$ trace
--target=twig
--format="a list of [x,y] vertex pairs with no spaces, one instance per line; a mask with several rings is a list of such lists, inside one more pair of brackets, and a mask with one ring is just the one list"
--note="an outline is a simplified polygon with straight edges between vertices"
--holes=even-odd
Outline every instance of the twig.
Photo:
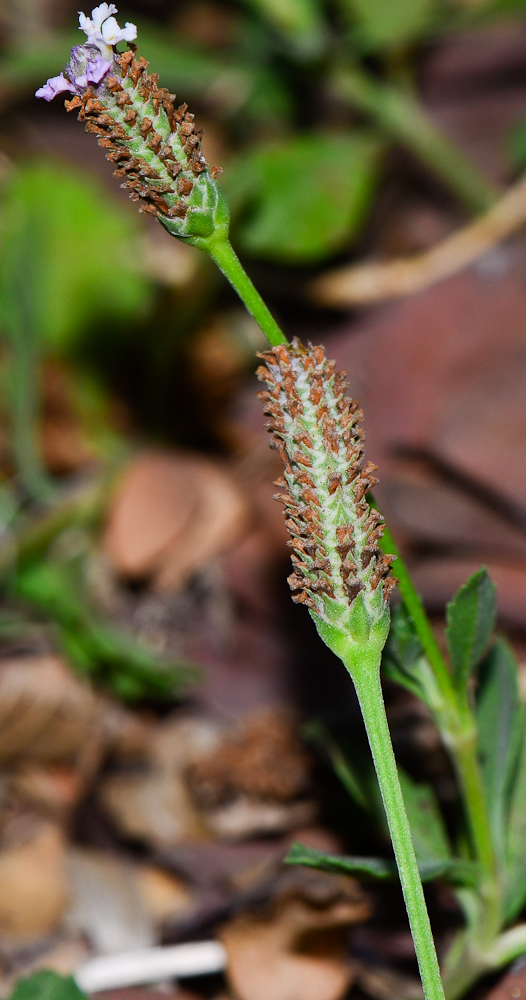
[[411,257],[401,258],[391,261],[365,264],[340,268],[328,273],[313,283],[310,290],[313,298],[323,306],[340,307],[377,302],[382,300],[414,294],[434,283],[458,272],[504,240],[526,223],[526,176],[515,185],[494,205],[483,215],[442,241],[430,250]]
[[79,987],[88,993],[111,989],[157,982],[174,978],[215,973],[222,971],[226,963],[225,949],[219,942],[211,940],[165,947],[157,947],[121,954],[96,957],[87,962],[74,976]]

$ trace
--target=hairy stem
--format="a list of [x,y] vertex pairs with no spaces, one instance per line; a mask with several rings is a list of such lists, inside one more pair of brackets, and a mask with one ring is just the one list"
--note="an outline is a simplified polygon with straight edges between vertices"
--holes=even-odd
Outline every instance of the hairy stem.
[[204,248],[208,252],[240,297],[271,345],[275,346],[288,343],[287,339],[276,322],[242,266],[229,241],[225,239],[220,241],[211,240]]
[[470,212],[477,213],[487,210],[500,194],[457,147],[433,125],[420,105],[411,95],[392,85],[378,80],[364,69],[356,65],[349,65],[336,71],[333,80],[333,86],[336,93],[373,118],[381,128],[417,156],[455,195]]
[[370,645],[357,652],[353,650],[343,660],[354,682],[362,712],[385,809],[419,967],[426,1000],[443,1000],[444,996],[438,961],[403,797],[386,716],[380,679],[380,652]]

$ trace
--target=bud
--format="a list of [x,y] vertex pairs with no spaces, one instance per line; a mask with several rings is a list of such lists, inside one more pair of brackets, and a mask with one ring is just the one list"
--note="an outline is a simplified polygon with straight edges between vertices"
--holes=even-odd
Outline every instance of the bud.
[[[68,91],[75,96],[65,102],[68,111],[77,110],[79,120],[86,122],[86,130],[96,135],[109,160],[116,164],[115,176],[122,179],[122,187],[130,191],[130,198],[138,203],[139,211],[154,215],[171,234],[199,245],[216,238],[225,239],[228,233],[229,215],[225,198],[215,179],[221,168],[208,166],[201,149],[202,130],[197,129],[185,103],[176,107],[175,96],[158,86],[158,74],[147,74],[148,61],[136,57],[136,48],[130,41],[137,36],[135,26],[127,23],[122,30],[112,15],[118,11],[113,4],[102,4],[93,10],[91,19],[80,13],[80,26],[88,36],[85,44],[75,46],[64,72],[48,81],[35,95],[50,100],[59,93]],[[114,45],[123,39],[128,41],[129,51],[119,54]]]
[[285,504],[286,525],[290,533],[294,572],[288,579],[295,601],[308,607],[324,640],[339,654],[341,645],[349,640],[362,647],[371,641],[383,648],[389,627],[388,597],[397,581],[389,573],[394,556],[383,554],[377,544],[383,532],[383,518],[366,500],[367,491],[378,481],[374,475],[376,466],[364,462],[363,415],[356,402],[345,397],[345,373],[335,371],[335,362],[327,360],[322,347],[304,347],[295,339],[291,346],[279,345],[261,355],[267,365],[258,369],[258,377],[268,385],[268,391],[260,393],[270,420],[266,427],[273,435],[271,444],[281,454],[285,467],[284,479],[275,483],[288,491],[275,497]]

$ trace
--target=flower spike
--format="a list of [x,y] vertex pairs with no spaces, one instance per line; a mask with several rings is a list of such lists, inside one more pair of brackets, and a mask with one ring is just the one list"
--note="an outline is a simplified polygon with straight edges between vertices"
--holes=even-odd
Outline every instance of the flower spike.
[[[199,244],[213,236],[225,238],[228,232],[228,208],[215,178],[221,168],[208,166],[201,149],[201,131],[195,127],[194,118],[185,104],[177,106],[174,95],[159,87],[157,74],[147,74],[148,62],[142,57],[138,58],[132,42],[138,32],[134,24],[127,23],[122,30],[113,16],[118,11],[114,4],[103,3],[92,10],[90,18],[80,12],[79,26],[87,35],[86,43],[73,48],[69,62],[60,75],[49,80],[35,95],[49,101],[60,92],[69,91],[74,97],[66,102],[66,110],[77,110],[79,119],[86,123],[86,130],[96,135],[109,160],[116,164],[115,174],[142,212],[154,215],[175,236]],[[120,54],[115,47],[120,40],[128,41],[129,51]]]
[[363,415],[356,402],[345,397],[345,373],[335,371],[335,363],[328,360],[322,347],[303,347],[296,338],[290,346],[280,345],[260,355],[267,364],[258,370],[258,377],[267,383],[268,390],[259,394],[270,420],[267,427],[273,436],[272,445],[281,454],[285,467],[284,479],[275,483],[288,491],[275,495],[285,506],[286,525],[291,536],[293,572],[288,580],[295,602],[305,604],[313,615],[338,628],[354,633],[372,629],[385,619],[385,607],[396,580],[388,574],[394,556],[384,555],[378,545],[383,529],[383,518],[366,500],[367,491],[378,481],[374,475],[376,468],[372,463],[364,464],[364,433],[361,427]]

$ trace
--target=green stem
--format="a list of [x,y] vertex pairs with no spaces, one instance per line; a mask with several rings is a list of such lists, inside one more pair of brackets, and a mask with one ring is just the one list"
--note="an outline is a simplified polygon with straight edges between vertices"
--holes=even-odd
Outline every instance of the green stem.
[[503,934],[496,941],[486,957],[491,968],[499,968],[507,964],[516,958],[526,953],[526,924],[519,924]]
[[354,682],[361,708],[383,800],[407,911],[426,1000],[444,1000],[444,995],[438,961],[403,797],[386,716],[380,679],[380,653],[370,645],[357,652],[353,650],[344,662]]
[[229,241],[224,240],[220,241],[211,241],[205,248],[236,291],[272,346],[288,343],[287,339],[276,322],[242,266]]
[[477,752],[476,726],[468,703],[461,705],[449,671],[437,643],[421,600],[413,585],[409,572],[390,531],[386,525],[381,543],[382,550],[396,555],[392,571],[398,580],[401,594],[433,671],[445,704],[444,714],[437,714],[437,722],[453,760],[462,789],[468,824],[476,857],[487,879],[492,881],[497,879],[497,867],[491,836],[486,804]]
[[419,103],[411,95],[392,85],[379,80],[357,65],[352,65],[337,70],[333,78],[333,87],[338,96],[348,101],[374,119],[381,128],[417,156],[455,195],[470,212],[477,213],[487,210],[500,194],[483,176],[464,154],[431,122]]

